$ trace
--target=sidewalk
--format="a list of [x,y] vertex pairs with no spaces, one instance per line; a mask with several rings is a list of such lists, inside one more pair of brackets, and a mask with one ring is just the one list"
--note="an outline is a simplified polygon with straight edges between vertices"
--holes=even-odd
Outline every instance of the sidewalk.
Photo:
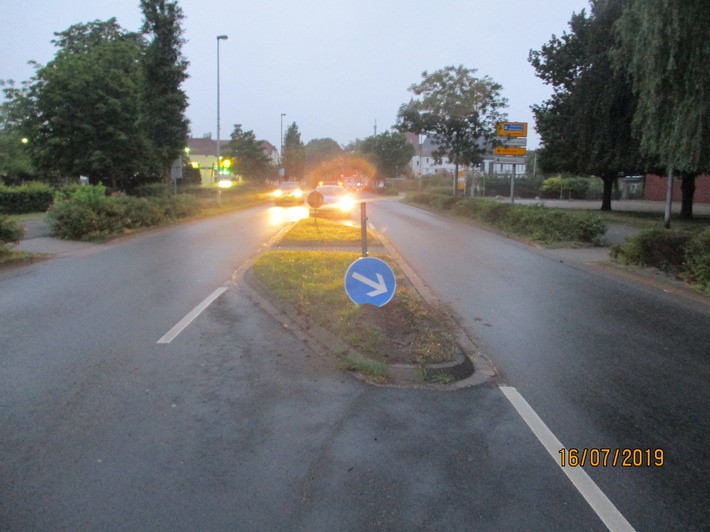
[[[528,199],[516,198],[514,203],[525,204],[541,204],[547,207],[556,208],[599,210],[601,207],[601,200],[576,200],[542,199]],[[665,202],[661,202],[641,200],[612,200],[612,211],[623,212],[642,212],[657,213],[662,216],[665,211]],[[693,208],[693,216],[710,217],[710,204],[706,203],[694,203]],[[672,214],[680,214],[681,204],[678,202],[673,202],[672,207]]]
[[93,247],[100,245],[95,243],[64,240],[52,236],[51,228],[44,217],[26,220],[23,224],[25,231],[23,238],[17,245],[12,248],[14,251],[40,254],[47,255],[59,255]]

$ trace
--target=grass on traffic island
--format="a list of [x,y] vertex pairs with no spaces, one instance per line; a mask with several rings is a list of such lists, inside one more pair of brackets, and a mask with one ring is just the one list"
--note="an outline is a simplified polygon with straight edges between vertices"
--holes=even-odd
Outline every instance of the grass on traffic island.
[[[360,256],[358,252],[332,251],[277,250],[265,253],[255,263],[253,269],[255,276],[277,297],[293,306],[306,322],[321,326],[341,339],[366,359],[345,356],[343,362],[348,369],[359,371],[379,380],[387,381],[387,365],[397,363],[414,364],[424,368],[426,364],[452,361],[459,349],[452,333],[446,326],[447,320],[423,301],[391,258],[385,255],[372,255],[385,261],[392,267],[397,279],[397,289],[392,300],[382,307],[354,304],[345,292],[344,285],[345,274],[350,264]],[[317,230],[313,219],[299,221],[285,237],[285,241],[304,242],[304,234],[328,242],[360,240],[360,228],[319,219]],[[437,377],[439,381],[448,382],[446,378]],[[426,372],[422,370],[422,378],[426,378]]]

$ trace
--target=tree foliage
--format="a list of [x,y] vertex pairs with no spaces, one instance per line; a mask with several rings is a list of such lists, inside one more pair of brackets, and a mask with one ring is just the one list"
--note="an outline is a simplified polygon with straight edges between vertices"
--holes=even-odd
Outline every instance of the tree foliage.
[[25,120],[29,113],[30,103],[27,96],[29,82],[19,87],[11,80],[5,81],[0,80],[4,99],[0,107],[0,183],[11,184],[16,184],[35,175],[36,171],[32,163],[28,145],[29,139],[25,124]]
[[188,61],[181,55],[181,48],[185,42],[181,25],[184,16],[176,1],[162,0],[141,0],[140,4],[144,15],[143,34],[151,39],[146,47],[142,62],[144,80],[141,116],[149,147],[149,151],[161,176],[168,180],[171,165],[180,155],[185,145],[188,133],[188,121],[184,114],[188,104],[187,96],[180,86],[188,78],[187,71]]
[[343,148],[334,140],[330,138],[311,139],[305,146],[305,168],[307,172],[321,165],[339,157],[343,154]]
[[560,37],[555,36],[538,51],[530,51],[529,60],[540,78],[554,89],[553,96],[542,104],[533,106],[537,129],[541,136],[543,145],[539,152],[541,167],[546,170],[599,176],[604,182],[602,210],[611,210],[612,183],[620,175],[635,173],[642,167],[638,144],[632,133],[632,121],[635,109],[635,99],[625,74],[613,68],[610,54],[615,44],[613,25],[621,16],[626,0],[590,0],[591,10],[589,17],[584,10],[577,14],[573,14],[569,23],[570,33],[565,33]]
[[681,217],[691,218],[696,175],[710,170],[710,69],[706,66],[710,53],[710,10],[705,2],[694,0],[631,0],[628,7],[615,25],[618,47],[615,57],[619,70],[628,72],[638,104],[633,123],[643,153],[649,159],[679,170],[682,178],[683,202]]
[[[475,77],[476,69],[468,69],[461,65],[457,67],[449,66],[430,74],[426,71],[422,73],[422,81],[409,87],[409,91],[419,98],[401,106],[398,114],[396,127],[401,132],[426,133],[432,135],[434,141],[439,147],[432,155],[439,161],[446,156],[456,167],[456,176],[460,165],[471,165],[480,163],[487,144],[495,137],[496,124],[505,118],[502,111],[507,105],[507,100],[501,96],[502,86],[487,76],[481,78]],[[454,177],[453,189],[456,194],[456,177]]]
[[302,180],[305,172],[305,148],[297,125],[294,121],[287,129],[284,139],[284,144],[282,157],[282,161],[285,177],[290,180]]
[[408,168],[408,164],[415,153],[414,147],[408,141],[405,135],[399,132],[386,132],[378,135],[366,138],[358,147],[359,152],[369,158],[377,168],[377,178],[382,179],[389,177],[397,177]]
[[141,69],[137,60],[142,52],[142,42],[137,35],[124,31],[116,23],[114,18],[104,22],[95,21],[89,24],[77,24],[58,34],[55,43],[60,49],[53,60],[37,71],[35,82],[29,92],[32,110],[29,120],[31,153],[38,170],[49,176],[88,176],[93,183],[108,179],[113,187],[125,188],[141,169],[136,167],[136,161],[142,161],[145,153],[144,137],[140,128]]
[[[4,90],[7,101],[3,106],[3,116],[12,111],[13,135],[21,131],[29,139],[27,150],[39,176],[45,179],[89,177],[91,183],[108,182],[114,188],[126,189],[167,176],[174,161],[180,158],[186,140],[188,123],[184,115],[188,100],[180,87],[186,76],[187,63],[179,53],[183,42],[181,26],[182,13],[176,2],[161,0],[141,0],[144,16],[143,34],[125,31],[114,19],[78,24],[56,34],[53,42],[58,48],[54,58],[45,66],[36,65],[36,73],[26,90]],[[1,135],[10,131],[4,124]],[[21,119],[17,118],[18,110],[24,113]]]
[[276,172],[276,169],[262,147],[262,143],[257,140],[253,131],[243,131],[241,124],[236,124],[230,138],[227,154],[233,159],[234,165],[233,171],[239,175],[246,179],[262,179],[272,178]]

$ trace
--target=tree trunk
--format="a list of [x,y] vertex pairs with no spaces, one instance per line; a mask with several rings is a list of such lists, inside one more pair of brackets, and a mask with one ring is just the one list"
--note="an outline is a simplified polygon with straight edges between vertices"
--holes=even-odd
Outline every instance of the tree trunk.
[[696,179],[696,173],[683,172],[681,175],[682,181],[681,185],[682,197],[681,212],[680,210],[679,218],[684,219],[693,219],[693,211],[694,193],[696,189],[695,181]]
[[457,197],[458,191],[458,170],[459,166],[457,161],[455,164],[455,168],[453,180],[453,195]]
[[613,186],[614,181],[617,177],[616,174],[607,174],[602,177],[603,183],[603,193],[601,209],[603,211],[611,211],[612,209],[611,205]]

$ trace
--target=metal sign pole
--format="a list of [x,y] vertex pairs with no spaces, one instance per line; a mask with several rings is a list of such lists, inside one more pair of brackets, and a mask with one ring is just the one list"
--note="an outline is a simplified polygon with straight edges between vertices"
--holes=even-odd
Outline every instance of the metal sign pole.
[[510,201],[512,205],[514,203],[515,185],[515,181],[516,165],[514,164],[513,163],[512,168],[511,184],[510,191]]
[[361,223],[361,231],[362,253],[362,257],[367,257],[368,255],[367,232],[367,228],[366,224],[367,220],[366,207],[366,202],[361,202],[360,205],[361,217],[360,215]]

